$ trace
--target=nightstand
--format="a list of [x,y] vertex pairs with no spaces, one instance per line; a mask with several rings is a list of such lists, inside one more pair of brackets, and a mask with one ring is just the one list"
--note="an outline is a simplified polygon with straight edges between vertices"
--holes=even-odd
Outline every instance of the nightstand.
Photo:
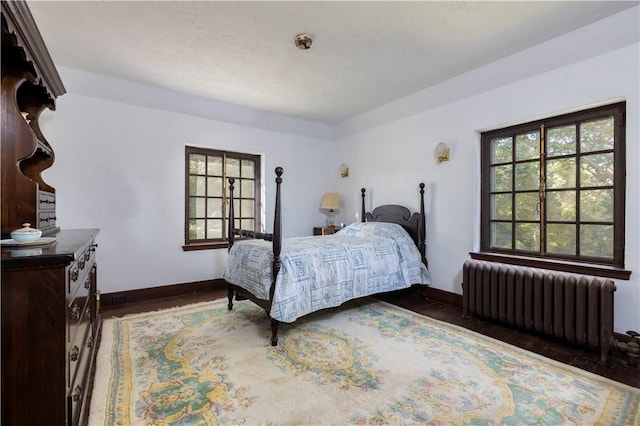
[[314,227],[313,230],[313,234],[314,236],[321,235],[329,235],[333,234],[343,228],[337,226],[329,227],[325,226],[323,227]]

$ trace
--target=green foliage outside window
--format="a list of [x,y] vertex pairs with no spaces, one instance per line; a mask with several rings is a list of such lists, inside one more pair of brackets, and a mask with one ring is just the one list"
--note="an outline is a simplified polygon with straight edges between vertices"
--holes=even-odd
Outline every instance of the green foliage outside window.
[[483,250],[512,252],[540,256],[581,259],[620,264],[624,234],[624,211],[619,211],[624,202],[624,103],[485,133],[482,138],[483,148],[482,166],[483,174],[483,197],[482,240]]

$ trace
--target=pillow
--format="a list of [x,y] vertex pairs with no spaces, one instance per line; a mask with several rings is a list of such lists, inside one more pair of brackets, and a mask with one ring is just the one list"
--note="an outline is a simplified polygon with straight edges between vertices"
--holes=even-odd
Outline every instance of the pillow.
[[342,235],[357,236],[362,237],[371,235],[382,236],[395,239],[407,237],[410,238],[406,230],[400,225],[395,223],[381,222],[358,222],[349,225],[337,232],[337,234]]

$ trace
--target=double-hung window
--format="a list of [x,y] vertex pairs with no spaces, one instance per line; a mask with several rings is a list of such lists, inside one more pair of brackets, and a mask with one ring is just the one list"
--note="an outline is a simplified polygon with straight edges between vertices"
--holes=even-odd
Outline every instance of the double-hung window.
[[482,133],[481,167],[482,173],[481,188],[481,251],[535,258],[545,258],[574,263],[601,264],[616,268],[624,268],[625,187],[625,103],[624,102]]
[[234,197],[235,227],[247,230],[260,230],[260,156],[256,155],[187,146],[185,154],[186,185],[185,192],[185,250],[226,247],[228,239],[227,231],[228,213],[228,178],[234,177]]

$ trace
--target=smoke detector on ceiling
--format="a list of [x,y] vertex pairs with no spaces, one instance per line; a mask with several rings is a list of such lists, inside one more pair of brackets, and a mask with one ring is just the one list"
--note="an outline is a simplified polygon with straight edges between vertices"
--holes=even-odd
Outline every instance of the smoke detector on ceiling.
[[307,34],[298,34],[295,38],[294,40],[295,44],[298,49],[305,50],[310,49],[312,44],[312,38]]

